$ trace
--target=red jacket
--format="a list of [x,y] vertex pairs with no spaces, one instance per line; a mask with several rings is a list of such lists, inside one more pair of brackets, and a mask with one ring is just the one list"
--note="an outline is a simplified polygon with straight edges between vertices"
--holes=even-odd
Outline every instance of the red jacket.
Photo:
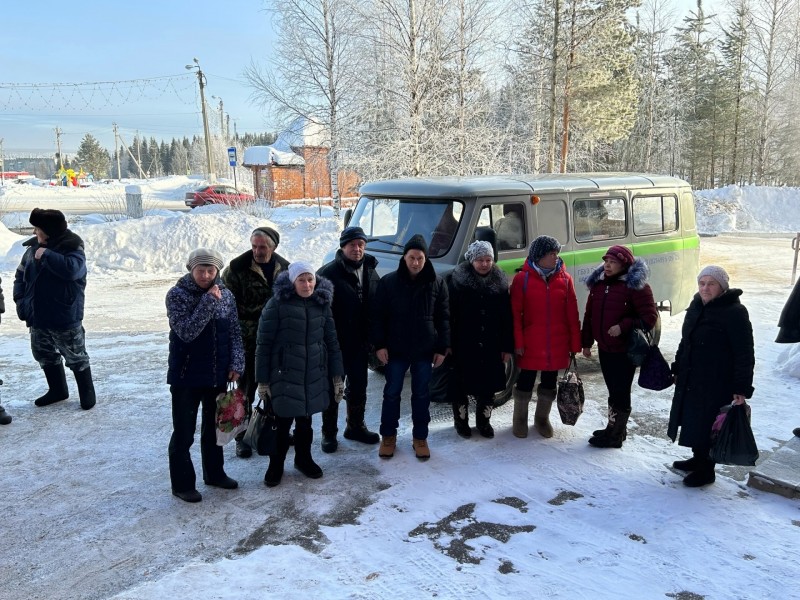
[[[642,321],[649,330],[656,325],[658,315],[651,288],[646,282],[649,271],[646,264],[638,258],[627,272],[617,277],[606,279],[601,265],[587,279],[586,283],[590,291],[583,320],[582,343],[583,348],[591,348],[595,340],[604,352],[619,353],[626,352],[630,333]],[[622,332],[618,337],[608,336],[608,329],[614,325],[620,325]]]
[[523,356],[517,358],[518,366],[524,370],[553,371],[569,367],[570,352],[578,353],[581,349],[580,326],[577,299],[573,280],[560,260],[555,272],[546,280],[527,260],[519,273],[514,277],[511,288],[511,299],[514,322],[515,349],[524,348]]

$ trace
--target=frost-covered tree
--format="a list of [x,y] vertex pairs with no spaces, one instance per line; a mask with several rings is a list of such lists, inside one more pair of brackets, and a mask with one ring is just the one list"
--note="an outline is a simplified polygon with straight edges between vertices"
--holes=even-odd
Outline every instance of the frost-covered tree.
[[100,144],[92,135],[87,133],[83,138],[81,142],[76,156],[75,161],[86,173],[91,173],[94,177],[98,179],[107,177],[109,171],[111,159],[109,152],[104,148]]

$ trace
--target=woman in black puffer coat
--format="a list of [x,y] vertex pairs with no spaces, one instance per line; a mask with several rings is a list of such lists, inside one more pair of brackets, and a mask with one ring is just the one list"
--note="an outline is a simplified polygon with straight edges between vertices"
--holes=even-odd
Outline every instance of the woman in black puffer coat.
[[692,447],[693,458],[673,463],[674,468],[691,472],[684,478],[684,485],[696,487],[715,482],[714,462],[709,459],[712,426],[722,407],[732,404],[741,404],[753,394],[754,344],[752,328],[747,309],[740,302],[741,290],[728,288],[728,274],[719,266],[708,266],[701,271],[698,280],[699,290],[686,312],[682,329],[682,336],[673,366],[676,383],[667,435],[674,441],[677,437],[679,445]]
[[333,286],[327,279],[315,276],[313,268],[305,262],[295,262],[275,280],[272,297],[264,308],[259,323],[255,360],[259,397],[269,397],[278,422],[277,449],[271,456],[269,467],[265,475],[265,482],[270,488],[279,484],[283,474],[283,466],[288,449],[290,428],[294,421],[295,467],[310,478],[320,478],[323,472],[311,457],[312,429],[312,415],[327,409],[333,388],[334,401],[340,401],[343,391],[343,364],[331,309]]

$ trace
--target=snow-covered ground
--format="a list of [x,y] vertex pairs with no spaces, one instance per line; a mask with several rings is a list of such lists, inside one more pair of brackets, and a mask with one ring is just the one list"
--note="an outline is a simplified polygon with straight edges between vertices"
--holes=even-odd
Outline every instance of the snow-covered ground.
[[[168,329],[163,296],[181,274],[188,251],[204,244],[219,249],[228,260],[245,250],[251,229],[269,223],[281,231],[280,253],[292,261],[303,257],[317,265],[336,242],[340,226],[327,210],[292,205],[254,215],[212,207],[179,213],[158,206],[140,220],[107,222],[92,214],[70,225],[85,239],[90,271],[85,324],[99,402],[91,412],[79,410],[75,385],[70,375],[71,400],[39,409],[31,401],[44,391],[44,380],[30,353],[26,329],[14,316],[11,287],[23,240],[0,225],[0,270],[8,309],[0,326],[0,392],[15,422],[0,428],[0,513],[6,534],[0,552],[0,598],[236,599],[273,597],[316,598],[647,598],[712,599],[790,597],[796,593],[800,542],[800,504],[746,487],[747,468],[720,467],[714,486],[687,490],[669,464],[688,453],[665,438],[670,393],[634,389],[634,414],[629,437],[622,450],[597,450],[585,444],[590,432],[604,422],[605,391],[596,360],[581,360],[587,392],[586,410],[574,428],[561,425],[554,409],[555,438],[516,439],[510,432],[511,406],[503,406],[494,416],[496,439],[462,439],[453,432],[449,407],[435,405],[430,440],[433,458],[422,464],[412,456],[408,415],[404,415],[396,457],[379,461],[376,449],[341,439],[337,454],[313,453],[326,473],[321,480],[308,480],[291,468],[291,452],[282,484],[269,490],[262,484],[267,458],[236,459],[231,444],[225,450],[227,472],[241,483],[237,491],[199,487],[204,502],[191,506],[170,495],[166,451],[171,428],[169,392],[165,382]],[[754,324],[757,360],[752,425],[764,460],[799,426],[800,350],[773,343],[778,315],[791,289],[792,237],[800,228],[800,191],[793,189],[730,188],[698,193],[698,222],[703,233],[737,232],[701,240],[701,261],[728,268],[733,286],[741,287]],[[0,207],[25,215],[34,206],[76,211],[86,192],[59,188],[41,196],[28,189],[8,197],[8,186],[0,192]],[[186,188],[197,184],[181,177],[155,181],[162,202],[180,205]],[[669,360],[675,352],[683,316],[664,317],[661,347]],[[377,428],[382,378],[371,373],[367,423]]]

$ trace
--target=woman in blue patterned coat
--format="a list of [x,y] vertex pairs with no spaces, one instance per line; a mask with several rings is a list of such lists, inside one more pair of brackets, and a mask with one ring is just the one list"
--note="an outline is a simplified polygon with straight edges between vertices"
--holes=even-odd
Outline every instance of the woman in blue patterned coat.
[[313,268],[306,262],[294,262],[276,278],[273,288],[273,296],[264,307],[259,323],[255,361],[255,371],[259,396],[265,401],[269,398],[278,423],[276,450],[270,457],[270,463],[264,479],[267,486],[274,487],[280,483],[289,446],[289,431],[294,421],[295,467],[307,477],[317,479],[324,474],[313,459],[310,451],[313,437],[312,415],[324,411],[328,406],[332,390],[334,401],[340,401],[344,391],[343,379],[344,369],[331,308],[334,286],[326,278],[316,276]]
[[206,485],[234,490],[239,484],[224,472],[222,447],[216,444],[216,396],[226,390],[228,381],[236,381],[244,370],[244,354],[235,299],[218,277],[224,263],[222,256],[214,250],[202,248],[190,253],[187,264],[190,273],[183,276],[167,294],[166,305],[170,328],[169,365],[167,379],[172,397],[173,431],[169,445],[169,460],[172,494],[187,502],[200,502],[202,497],[195,487],[196,476],[190,455],[190,448],[193,443],[198,409],[202,404],[201,431],[200,438],[203,478]]

